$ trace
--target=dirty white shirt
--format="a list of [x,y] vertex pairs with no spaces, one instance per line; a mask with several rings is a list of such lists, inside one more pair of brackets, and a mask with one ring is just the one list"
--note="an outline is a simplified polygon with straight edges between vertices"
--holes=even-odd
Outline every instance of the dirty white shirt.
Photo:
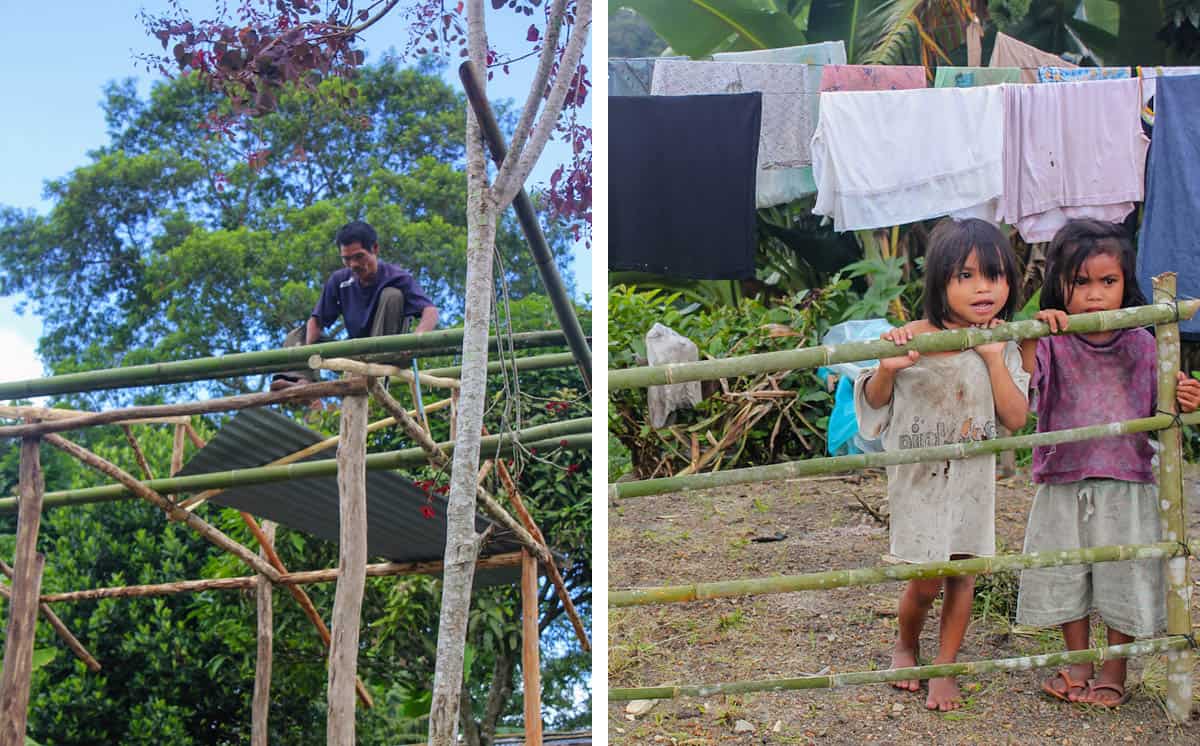
[[[994,552],[995,455],[989,454],[966,459],[901,465],[887,468],[891,532],[891,555],[901,560],[914,563],[949,560],[951,555],[993,556]],[[986,364],[974,349],[955,354],[920,358],[916,364],[897,373],[891,402],[881,409],[872,408],[866,401],[864,385],[875,369],[864,371],[855,382],[854,397],[860,432],[866,438],[881,437],[885,451],[926,447],[996,438],[997,416]],[[1003,361],[1021,394],[1027,393],[1029,375],[1022,369],[1019,349],[1014,342],[1006,343]]]

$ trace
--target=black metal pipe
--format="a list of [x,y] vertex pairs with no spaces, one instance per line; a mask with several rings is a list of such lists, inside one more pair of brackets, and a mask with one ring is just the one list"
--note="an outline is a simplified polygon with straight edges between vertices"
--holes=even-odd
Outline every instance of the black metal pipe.
[[[523,187],[512,203],[558,320],[587,387],[591,387],[591,351],[537,219],[530,198]],[[459,72],[469,102],[480,124],[485,142],[496,166],[500,167],[507,155],[506,147],[496,119],[471,63],[467,61],[460,65]]]

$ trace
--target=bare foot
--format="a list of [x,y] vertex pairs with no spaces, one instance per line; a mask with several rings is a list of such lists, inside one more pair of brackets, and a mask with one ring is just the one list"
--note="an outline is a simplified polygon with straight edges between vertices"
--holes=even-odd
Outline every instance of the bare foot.
[[961,694],[956,679],[952,677],[938,677],[929,680],[929,693],[926,703],[927,709],[947,712],[960,708],[962,704]]
[[[916,651],[896,648],[892,653],[891,668],[905,668],[917,666],[917,655]],[[893,687],[902,690],[915,692],[920,690],[920,680],[912,680],[894,681],[890,682]]]

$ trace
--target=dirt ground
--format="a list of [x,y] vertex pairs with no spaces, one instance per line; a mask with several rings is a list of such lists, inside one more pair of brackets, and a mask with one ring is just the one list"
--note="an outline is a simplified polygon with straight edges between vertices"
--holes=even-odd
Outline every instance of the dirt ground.
[[[626,701],[609,704],[609,738],[613,744],[805,744],[809,743],[956,744],[1200,744],[1200,721],[1171,726],[1164,711],[1165,660],[1160,657],[1131,660],[1129,680],[1134,699],[1116,711],[1058,702],[1039,692],[1048,670],[996,674],[960,679],[967,700],[963,709],[941,715],[924,710],[924,693],[901,692],[885,684],[836,689],[661,700],[648,712],[636,717],[626,712]],[[787,481],[619,500],[609,505],[609,568],[611,588],[622,588],[788,574],[879,564],[888,546],[887,529],[862,509],[855,495],[878,502],[887,489],[882,474],[857,476]],[[609,674],[612,687],[713,683],[887,667],[896,627],[895,610],[901,584],[892,584],[619,609],[610,611]],[[997,576],[995,588],[979,583],[977,613],[968,631],[959,660],[1008,658],[1063,650],[1059,633],[1011,626],[1003,614],[1017,576]],[[1025,472],[997,484],[997,541],[1002,551],[1020,550],[1033,489]],[[1200,470],[1190,466],[1185,488],[1190,504],[1190,535],[1200,534]],[[936,651],[936,624],[928,623],[922,639],[922,664]],[[1193,620],[1200,617],[1200,593],[1193,592]],[[1200,578],[1200,566],[1192,559],[1192,579]],[[753,540],[786,535],[779,542]]]

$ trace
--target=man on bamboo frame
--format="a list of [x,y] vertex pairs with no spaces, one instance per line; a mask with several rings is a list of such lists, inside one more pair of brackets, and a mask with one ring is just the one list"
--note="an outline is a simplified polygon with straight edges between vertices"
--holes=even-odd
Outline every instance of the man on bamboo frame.
[[[339,229],[335,237],[344,267],[332,273],[325,283],[320,297],[306,324],[288,333],[284,348],[322,341],[322,331],[342,317],[350,339],[408,333],[413,317],[418,318],[414,333],[422,333],[436,328],[439,316],[437,308],[423,292],[413,274],[398,265],[380,261],[377,234],[371,225],[362,221],[352,221]],[[295,371],[276,375],[271,385],[272,391],[316,380],[314,371]],[[396,362],[406,365],[408,357],[400,354]]]

